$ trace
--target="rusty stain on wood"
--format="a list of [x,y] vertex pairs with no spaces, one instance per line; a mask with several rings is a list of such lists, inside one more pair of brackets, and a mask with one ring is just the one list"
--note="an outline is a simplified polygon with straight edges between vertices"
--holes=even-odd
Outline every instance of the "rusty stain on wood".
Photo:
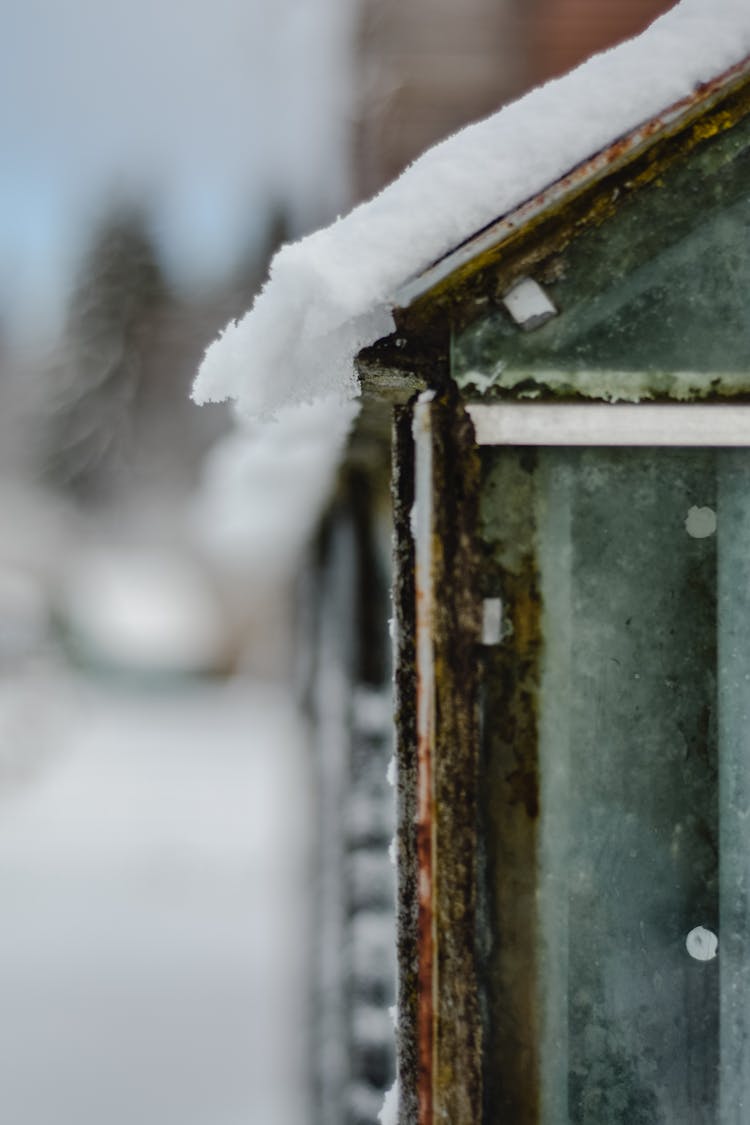
[[[399,669],[399,778],[404,765],[409,791],[399,793],[399,938],[400,1016],[399,1025],[400,1121],[422,1124],[475,1125],[481,1118],[482,1092],[481,1017],[477,974],[478,734],[476,651],[481,625],[481,606],[475,583],[475,541],[478,462],[472,426],[454,392],[418,407],[412,431],[406,435],[406,411],[399,413],[395,494],[397,498],[397,602],[399,609],[399,650],[410,662]],[[412,476],[404,463],[410,454],[417,464]],[[411,629],[411,644],[401,640],[402,628]]]
[[415,488],[412,531],[415,541],[415,574],[417,773],[417,807],[418,983],[418,1075],[417,1098],[420,1125],[433,1125],[433,1101],[435,1036],[434,1032],[435,1004],[434,861],[435,857],[433,765],[435,673],[433,649],[434,644],[433,583],[433,486],[431,402],[418,400],[414,408]]
[[[428,800],[425,808],[420,808],[417,835],[418,889],[418,945],[419,949],[418,970],[418,1071],[417,1100],[420,1125],[433,1125],[434,1047],[434,986],[433,887],[432,800]],[[418,749],[419,765],[419,789],[431,786],[432,776],[429,748],[421,738]]]

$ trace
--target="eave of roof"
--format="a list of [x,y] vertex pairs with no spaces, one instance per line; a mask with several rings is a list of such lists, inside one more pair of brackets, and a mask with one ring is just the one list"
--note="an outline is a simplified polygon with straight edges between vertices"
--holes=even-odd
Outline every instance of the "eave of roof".
[[[710,81],[702,84],[691,94],[682,98],[584,161],[522,204],[477,232],[400,287],[393,296],[394,309],[404,309],[429,298],[432,293],[450,286],[452,278],[461,276],[473,261],[479,261],[525,227],[530,226],[546,214],[560,209],[606,176],[627,166],[655,144],[681,132],[706,115],[750,81],[750,55]],[[725,128],[734,123],[732,119],[725,122]],[[712,126],[710,133],[716,132],[717,126]]]
[[[745,0],[682,0],[638,37],[589,60],[571,74],[530,92],[517,102],[453,135],[424,154],[380,195],[299,242],[282,247],[273,260],[268,281],[245,317],[229,325],[207,352],[194,387],[196,402],[233,398],[247,417],[267,417],[290,403],[355,398],[359,389],[352,361],[361,373],[363,349],[373,349],[397,329],[391,352],[417,341],[432,374],[446,352],[446,333],[475,317],[483,301],[492,300],[575,238],[582,225],[604,223],[624,192],[635,190],[688,151],[705,127],[722,132],[721,106],[700,117],[714,95],[719,99],[735,79],[741,85],[750,48],[750,8]],[[678,127],[693,112],[699,117],[695,126],[663,141],[655,137]],[[750,94],[747,84],[735,96],[735,120],[747,111]],[[387,367],[402,372],[409,367],[391,354]],[[653,137],[642,122],[653,121]],[[646,150],[635,157],[639,142]]]

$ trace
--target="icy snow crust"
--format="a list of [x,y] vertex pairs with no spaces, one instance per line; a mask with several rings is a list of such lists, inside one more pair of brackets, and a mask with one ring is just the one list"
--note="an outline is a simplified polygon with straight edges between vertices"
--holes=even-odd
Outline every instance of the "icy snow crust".
[[683,0],[636,39],[593,58],[569,75],[537,89],[495,115],[470,126],[428,151],[377,197],[304,240],[282,247],[272,262],[269,279],[249,313],[237,323],[231,323],[208,349],[193,390],[198,403],[234,398],[242,414],[259,417],[271,415],[286,403],[315,401],[325,395],[344,401],[358,394],[352,359],[362,347],[392,331],[391,301],[398,287],[489,223],[518,206],[596,152],[732,66],[750,52],[750,4],[745,0]]

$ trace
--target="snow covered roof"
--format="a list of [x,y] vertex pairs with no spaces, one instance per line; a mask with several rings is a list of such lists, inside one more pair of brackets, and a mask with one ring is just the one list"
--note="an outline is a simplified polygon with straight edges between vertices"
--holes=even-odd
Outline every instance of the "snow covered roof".
[[750,53],[750,7],[745,0],[683,0],[638,37],[591,59],[569,75],[537,89],[500,112],[461,131],[428,151],[377,197],[302,241],[282,247],[272,262],[268,281],[244,319],[230,324],[208,350],[195,383],[194,398],[199,403],[233,398],[244,415],[269,416],[287,404],[331,397],[346,401],[359,393],[352,361],[357,352],[394,329],[390,310],[424,288],[424,280],[410,290],[405,285],[502,216],[511,212],[613,142],[671,107],[679,114],[682,100],[744,61]]

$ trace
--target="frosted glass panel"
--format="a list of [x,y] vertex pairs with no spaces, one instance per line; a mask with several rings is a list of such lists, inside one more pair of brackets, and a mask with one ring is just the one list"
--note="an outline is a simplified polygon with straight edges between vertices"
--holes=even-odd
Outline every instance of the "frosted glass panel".
[[[520,1093],[514,1120],[556,1125],[737,1125],[750,1119],[750,1069],[746,1059],[750,1012],[747,960],[750,865],[750,453],[706,450],[485,449],[481,534],[485,544],[484,595],[503,598],[504,640],[485,655],[484,745],[487,913],[495,939],[486,956],[489,1121],[511,1108],[512,1075],[528,1058],[512,1058],[513,1043],[536,1040],[539,1104],[527,1111]],[[508,822],[519,840],[516,792],[519,774],[536,777],[538,800],[525,802],[524,842],[533,872],[519,875],[523,851],[513,854]],[[522,915],[536,886],[528,939],[513,947],[514,901],[509,881],[523,885]],[[530,1012],[517,997],[523,989],[537,1000]],[[512,974],[502,969],[502,958],[512,958]]]
[[750,387],[750,326],[746,296],[750,279],[750,117],[715,136],[641,190],[621,193],[613,213],[601,224],[589,223],[571,240],[549,247],[549,255],[531,271],[558,312],[540,327],[524,332],[492,292],[469,325],[458,324],[452,337],[451,372],[458,385],[483,396],[503,393],[608,396],[704,397],[716,393],[746,393]]

